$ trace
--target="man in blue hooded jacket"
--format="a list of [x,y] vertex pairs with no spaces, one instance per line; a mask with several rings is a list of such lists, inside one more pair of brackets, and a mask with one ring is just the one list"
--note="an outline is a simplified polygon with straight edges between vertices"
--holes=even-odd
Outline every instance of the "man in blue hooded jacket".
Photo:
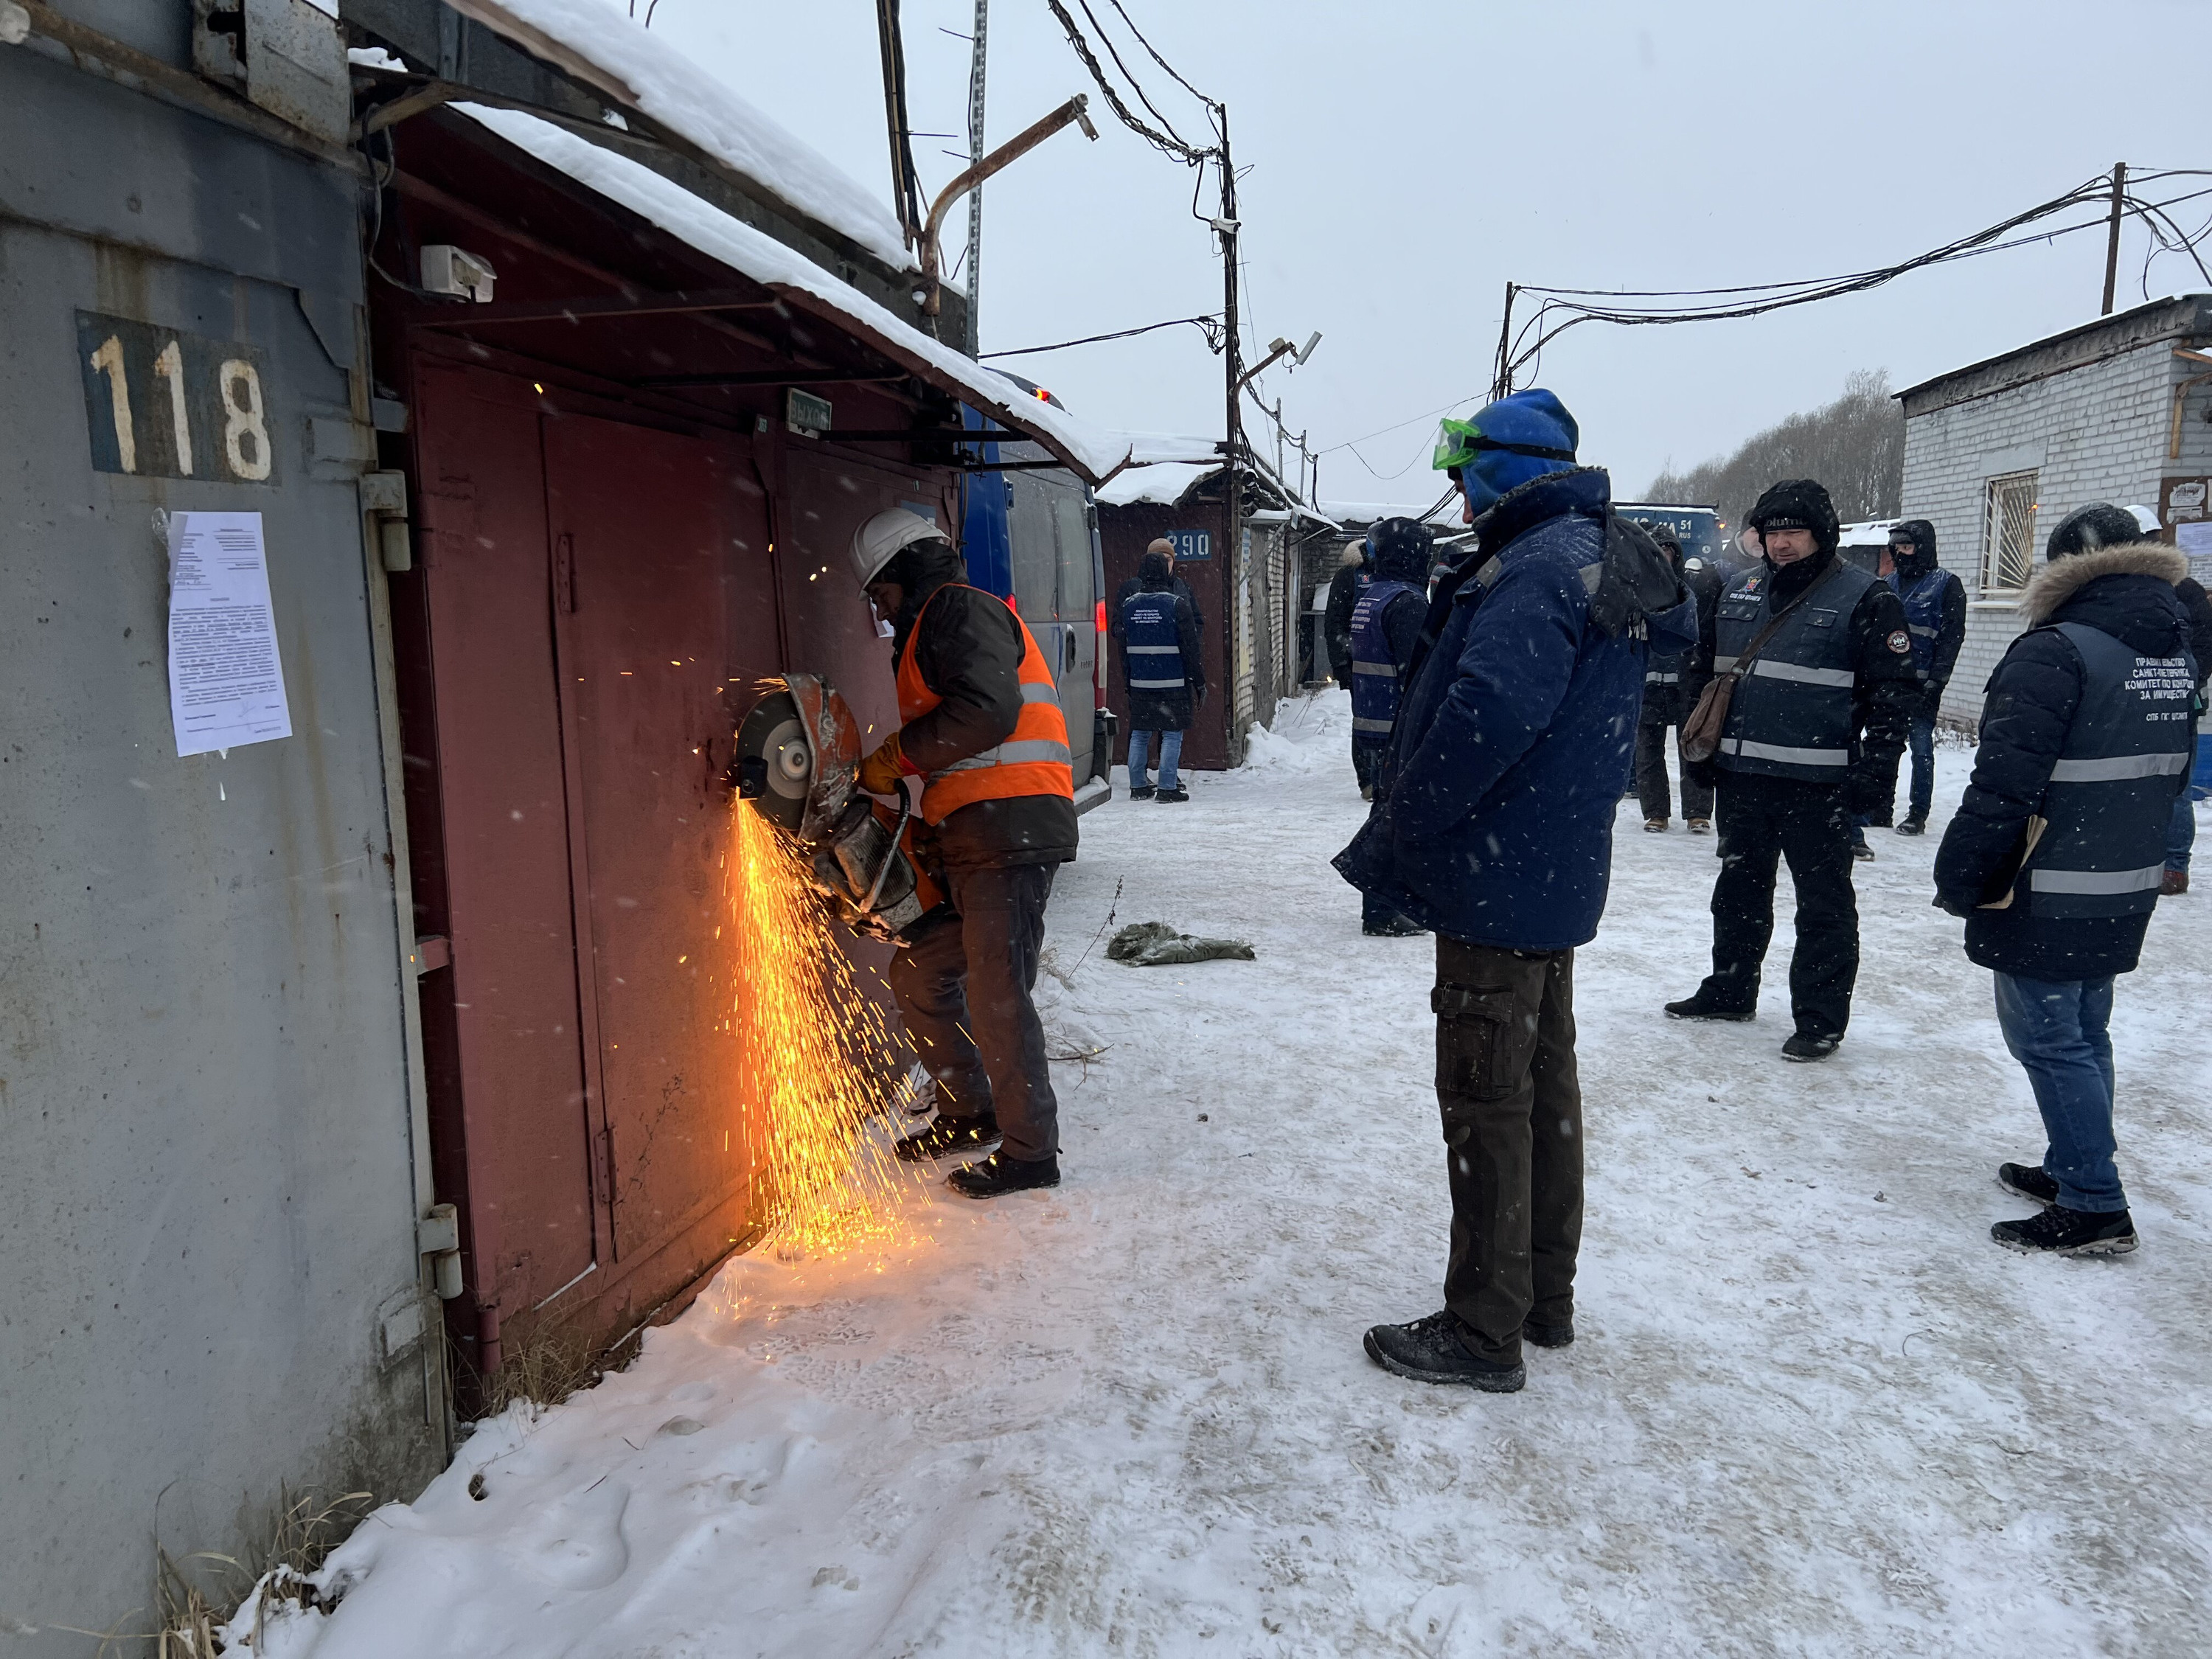
[[1408,1324],[1376,1326],[1364,1339],[1370,1358],[1399,1375],[1503,1392],[1522,1387],[1522,1341],[1559,1346],[1571,1340],[1572,1285],[1583,1212],[1581,1116],[1571,1000],[1573,949],[1594,938],[1607,893],[1614,811],[1628,783],[1648,649],[1688,650],[1697,631],[1695,606],[1667,559],[1641,531],[1612,517],[1607,473],[1576,465],[1577,423],[1550,392],[1532,389],[1492,403],[1471,422],[1448,422],[1436,460],[1455,481],[1480,537],[1440,573],[1376,788],[1380,809],[1335,864],[1351,884],[1437,933],[1437,1079],[1454,1212],[1443,1311]]

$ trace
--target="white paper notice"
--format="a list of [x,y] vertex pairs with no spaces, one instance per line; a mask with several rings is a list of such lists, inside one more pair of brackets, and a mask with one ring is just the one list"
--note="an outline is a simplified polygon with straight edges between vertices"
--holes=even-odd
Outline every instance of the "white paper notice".
[[291,735],[266,567],[260,513],[173,513],[168,520],[171,596],[168,635],[170,690],[178,752],[180,757]]

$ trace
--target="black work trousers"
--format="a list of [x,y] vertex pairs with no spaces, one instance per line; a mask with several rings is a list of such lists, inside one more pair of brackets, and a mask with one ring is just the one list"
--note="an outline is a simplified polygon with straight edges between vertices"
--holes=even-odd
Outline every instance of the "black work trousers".
[[1717,826],[1722,866],[1711,899],[1714,924],[1713,969],[1701,993],[1716,1006],[1748,1011],[1757,1006],[1762,965],[1773,931],[1773,898],[1779,859],[1786,859],[1796,886],[1796,943],[1790,974],[1792,1013],[1797,1030],[1812,1036],[1840,1037],[1846,1030],[1860,953],[1853,884],[1852,826],[1843,786],[1723,770],[1719,784]]
[[894,957],[887,976],[917,1054],[939,1085],[940,1106],[961,1118],[996,1114],[1007,1158],[1037,1161],[1057,1154],[1057,1110],[1042,1026],[1032,1001],[1048,902],[1057,866],[1048,863],[946,871],[950,908],[924,922]]
[[[1634,754],[1635,781],[1639,805],[1646,819],[1667,820],[1671,815],[1671,796],[1667,760],[1667,723],[1638,723]],[[1683,763],[1681,788],[1683,815],[1686,819],[1710,819],[1714,812],[1714,789],[1710,786],[1702,786],[1692,780],[1686,763]],[[1679,724],[1675,727],[1678,758],[1680,739]]]
[[1583,1126],[1572,1006],[1573,951],[1523,952],[1439,937],[1432,1007],[1437,1014],[1437,1081],[1453,1212],[1443,1298],[1474,1352],[1498,1364],[1518,1363],[1524,1321],[1559,1324],[1570,1319],[1583,1210]]
[[1355,733],[1352,740],[1352,751],[1356,780],[1361,789],[1367,790],[1375,785],[1389,743],[1389,735],[1370,736]]

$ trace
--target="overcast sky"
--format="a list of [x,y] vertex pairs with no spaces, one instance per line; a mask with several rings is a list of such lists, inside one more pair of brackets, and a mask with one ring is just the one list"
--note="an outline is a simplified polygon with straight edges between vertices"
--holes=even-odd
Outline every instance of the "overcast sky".
[[[2032,0],[1774,4],[1717,0],[1507,6],[1475,0],[1121,0],[1129,15],[1194,87],[1227,103],[1240,173],[1248,341],[1325,334],[1308,366],[1262,384],[1320,448],[1324,498],[1426,501],[1438,491],[1426,460],[1439,406],[1476,407],[1488,386],[1504,282],[1617,289],[1698,288],[1840,274],[1895,262],[2008,216],[2126,160],[2133,167],[2212,167],[2204,96],[2195,69],[2212,41],[2212,9],[2199,0],[2115,0],[2094,9]],[[1760,319],[1660,328],[1585,324],[1547,349],[1539,376],[1580,419],[1583,459],[1613,468],[1622,496],[1641,492],[1656,470],[1719,454],[1764,424],[1834,398],[1853,369],[1885,369],[1899,386],[2094,318],[2100,298],[2105,237],[2098,230],[1904,277],[1885,289]],[[1099,142],[1065,131],[987,186],[981,315],[986,353],[1219,309],[1223,279],[1212,233],[1190,214],[1194,175],[1113,120],[1042,0],[991,0],[988,134],[995,144],[1078,91],[1091,92]],[[888,200],[890,186],[873,9],[863,0],[660,0],[653,26]],[[1009,361],[1088,417],[1133,430],[1220,432],[1221,371],[1195,329]],[[965,134],[969,0],[903,0],[912,122],[918,133]],[[1108,0],[1091,0],[1160,106],[1188,138],[1206,131],[1200,107],[1133,48]],[[933,191],[964,164],[965,137],[915,137],[916,161]],[[2150,270],[2151,296],[2204,289],[2186,258],[2166,255]],[[2146,237],[2130,227],[2118,302],[2139,302]],[[2184,211],[2192,230],[2212,210],[2211,197]]]

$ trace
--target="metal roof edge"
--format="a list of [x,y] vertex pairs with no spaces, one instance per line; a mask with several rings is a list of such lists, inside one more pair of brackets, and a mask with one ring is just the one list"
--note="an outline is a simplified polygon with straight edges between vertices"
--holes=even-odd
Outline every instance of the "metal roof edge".
[[2000,368],[2008,362],[2105,331],[2124,330],[2130,324],[2148,321],[2154,313],[2170,310],[2175,313],[2174,326],[2128,340],[2107,352],[2084,356],[1936,405],[1948,407],[2077,368],[2090,366],[2176,335],[2212,333],[2212,293],[2194,293],[2164,297],[2067,329],[1929,378],[1891,394],[1900,404],[1948,384]]

